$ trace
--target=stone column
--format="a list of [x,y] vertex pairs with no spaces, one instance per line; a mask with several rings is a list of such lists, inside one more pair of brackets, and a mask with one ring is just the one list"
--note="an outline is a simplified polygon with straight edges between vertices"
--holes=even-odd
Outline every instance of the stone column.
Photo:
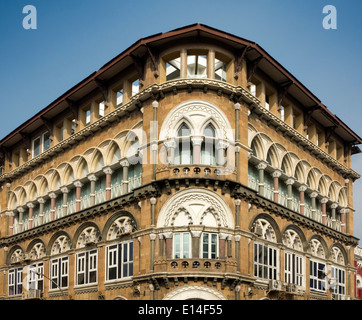
[[157,112],[159,104],[159,102],[158,101],[154,101],[152,102],[153,110],[153,122],[151,128],[152,138],[151,142],[152,142],[151,146],[152,150],[152,170],[153,168],[152,180],[156,180],[156,170],[158,150],[158,129]]
[[51,200],[50,218],[50,221],[54,221],[55,219],[55,200],[57,196],[54,192],[51,192],[49,195],[49,196]]
[[6,213],[9,218],[9,230],[8,232],[10,236],[14,234],[14,229],[13,231],[14,225],[13,227],[14,221],[14,211],[9,211]]
[[318,195],[318,192],[317,191],[313,191],[310,193],[311,203],[312,201],[311,217],[312,219],[316,220],[316,212],[317,208],[316,199]]
[[172,164],[174,163],[175,152],[176,146],[176,141],[174,140],[167,140],[169,141],[165,141],[164,144],[166,148],[167,152],[167,163]]
[[241,200],[239,199],[235,199],[235,220],[236,226],[234,227],[239,228],[240,228],[240,210]]
[[292,199],[293,201],[292,187],[295,181],[295,179],[291,177],[286,180],[287,188],[287,208],[292,209]]
[[[234,104],[235,114],[235,144],[238,144],[240,139],[239,132],[239,127],[240,107],[241,107],[240,103],[236,103]],[[240,172],[239,171],[239,162],[240,148],[238,145],[235,149],[235,161],[236,175],[236,179],[239,183]]]
[[180,78],[187,78],[187,50],[185,49],[181,49],[180,54]]
[[68,211],[68,197],[69,189],[67,187],[63,187],[62,186],[61,191],[63,194],[63,204],[62,208],[63,210],[63,217],[67,215]]
[[166,232],[168,233],[164,233],[165,241],[165,251],[166,259],[171,259],[172,257],[172,245],[173,233],[171,232]]
[[24,209],[22,207],[18,207],[17,210],[19,214],[19,232],[22,232],[23,230],[23,217]]
[[226,244],[227,236],[229,236],[225,233],[219,233],[219,258],[221,259],[225,259],[226,255]]
[[200,238],[202,231],[191,231],[192,243],[192,256],[195,260],[196,259],[200,258],[199,254],[200,242]]
[[91,174],[87,176],[90,182],[90,206],[96,205],[95,204],[95,198],[96,194],[95,185],[97,180],[97,176],[95,174]]
[[29,209],[29,229],[33,228],[33,214],[34,204],[32,203],[27,203],[27,205]]
[[106,201],[110,200],[111,198],[111,176],[113,172],[113,171],[110,167],[106,167],[102,169],[106,176]]
[[266,169],[267,165],[267,163],[263,161],[262,161],[255,167],[258,169],[259,175],[259,180],[258,193],[262,196],[264,196],[264,170]]
[[347,208],[343,208],[340,210],[341,218],[341,232],[346,233],[347,233],[346,226],[346,216],[348,213],[349,209]]
[[122,177],[123,175],[122,179],[123,179],[121,183],[122,183],[122,193],[124,194],[128,193],[128,189],[129,179],[128,181],[129,161],[126,159],[122,159],[120,162],[120,164],[122,167],[123,172]]
[[155,225],[155,205],[157,201],[158,200],[154,197],[152,197],[151,199],[150,197],[151,209],[151,227],[154,227]]
[[236,235],[234,236],[235,242],[235,256],[237,263],[237,272],[240,273],[240,259],[239,255],[240,247],[240,241],[241,237],[240,235]]
[[279,179],[282,174],[281,170],[276,169],[272,174],[273,180],[273,198],[274,202],[279,203]]
[[44,210],[44,205],[45,201],[44,198],[41,197],[36,200],[39,202],[39,223],[40,225],[43,224]]
[[327,208],[327,203],[329,199],[327,197],[323,197],[321,200],[322,206],[322,222],[325,226],[326,224]]
[[74,182],[74,185],[76,189],[76,211],[80,211],[81,209],[81,189],[83,185],[83,184],[78,180]]
[[153,272],[154,270],[154,258],[155,244],[156,234],[152,233],[150,234],[151,248],[150,265],[150,271]]
[[201,146],[203,139],[203,137],[193,136],[191,138],[193,150],[193,164],[195,164],[197,165],[201,163]]
[[216,164],[222,166],[225,164],[226,157],[225,156],[225,151],[228,147],[229,144],[225,141],[221,140],[219,140],[216,145]]
[[300,194],[300,212],[303,216],[305,213],[305,192],[307,189],[307,185],[302,184],[304,185],[299,186],[298,190]]
[[332,203],[331,206],[332,211],[331,212],[332,218],[331,216],[332,222],[332,228],[335,229],[336,229],[336,210],[338,206],[338,203]]

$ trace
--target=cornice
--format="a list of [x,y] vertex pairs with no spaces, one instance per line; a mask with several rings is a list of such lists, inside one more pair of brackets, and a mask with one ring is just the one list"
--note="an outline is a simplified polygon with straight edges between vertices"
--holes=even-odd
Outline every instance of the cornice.
[[329,165],[333,169],[338,171],[346,178],[358,179],[361,176],[353,170],[346,167],[313,143],[296,130],[287,124],[261,105],[261,102],[247,90],[241,86],[235,86],[229,83],[217,80],[207,79],[178,79],[158,84],[153,84],[143,90],[130,98],[130,101],[118,107],[113,111],[87,126],[39,155],[13,170],[0,176],[0,182],[10,182],[14,179],[46,161],[67,149],[93,135],[98,131],[108,127],[114,122],[120,121],[121,117],[128,115],[130,111],[141,108],[143,103],[149,99],[158,100],[163,99],[166,93],[177,94],[178,90],[186,90],[191,93],[193,89],[200,89],[207,93],[210,90],[216,91],[217,95],[228,95],[229,99],[233,101],[243,101],[248,104],[251,111],[267,121],[269,125],[273,125],[277,130],[291,137],[291,141],[308,150],[313,155]]

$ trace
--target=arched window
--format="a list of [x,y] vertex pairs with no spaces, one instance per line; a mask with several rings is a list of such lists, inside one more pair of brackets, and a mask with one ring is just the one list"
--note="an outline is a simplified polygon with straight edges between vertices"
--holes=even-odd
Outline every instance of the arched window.
[[205,128],[203,132],[204,138],[201,149],[201,164],[210,165],[216,165],[216,155],[215,140],[216,136],[215,129],[212,125],[213,124],[208,124]]
[[178,142],[175,155],[175,164],[191,164],[192,162],[192,150],[190,137],[191,133],[190,129],[184,122],[179,128],[177,132]]
[[316,239],[311,239],[310,244],[311,252],[313,256],[310,261],[310,286],[311,290],[322,292],[326,292],[327,287],[326,284],[326,278],[327,274],[326,265],[321,259],[325,259],[326,254],[323,246],[321,242]]

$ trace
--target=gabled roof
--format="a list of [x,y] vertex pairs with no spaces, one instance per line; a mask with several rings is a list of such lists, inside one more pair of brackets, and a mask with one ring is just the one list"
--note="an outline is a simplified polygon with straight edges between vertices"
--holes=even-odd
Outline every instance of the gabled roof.
[[3,138],[0,142],[0,147],[9,147],[22,139],[23,135],[32,132],[42,125],[46,119],[50,119],[69,107],[69,101],[77,101],[87,94],[97,89],[99,81],[107,81],[126,67],[134,63],[131,55],[141,57],[149,52],[149,50],[165,47],[174,43],[196,37],[221,44],[236,53],[245,51],[245,57],[251,62],[259,61],[257,67],[274,82],[281,85],[288,82],[288,93],[301,103],[308,110],[313,111],[313,118],[320,122],[323,126],[333,128],[334,132],[338,135],[345,141],[353,145],[362,144],[362,139],[334,114],[308,89],[277,61],[272,57],[260,46],[256,43],[200,23],[196,23],[164,33],[160,33],[140,39],[114,58],[101,67],[98,71],[94,72],[67,91],[39,112]]

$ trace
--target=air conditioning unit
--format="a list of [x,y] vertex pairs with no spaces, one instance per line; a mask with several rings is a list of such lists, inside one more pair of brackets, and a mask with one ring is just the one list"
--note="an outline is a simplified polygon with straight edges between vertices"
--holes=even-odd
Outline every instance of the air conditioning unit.
[[282,290],[282,285],[281,281],[277,280],[270,280],[269,283],[269,291],[275,290],[279,291]]
[[23,296],[21,297],[25,300],[36,299],[41,299],[42,297],[42,290],[30,289],[27,291],[23,292]]
[[286,292],[291,293],[296,293],[297,291],[297,286],[294,284],[289,283],[287,284],[286,285]]

